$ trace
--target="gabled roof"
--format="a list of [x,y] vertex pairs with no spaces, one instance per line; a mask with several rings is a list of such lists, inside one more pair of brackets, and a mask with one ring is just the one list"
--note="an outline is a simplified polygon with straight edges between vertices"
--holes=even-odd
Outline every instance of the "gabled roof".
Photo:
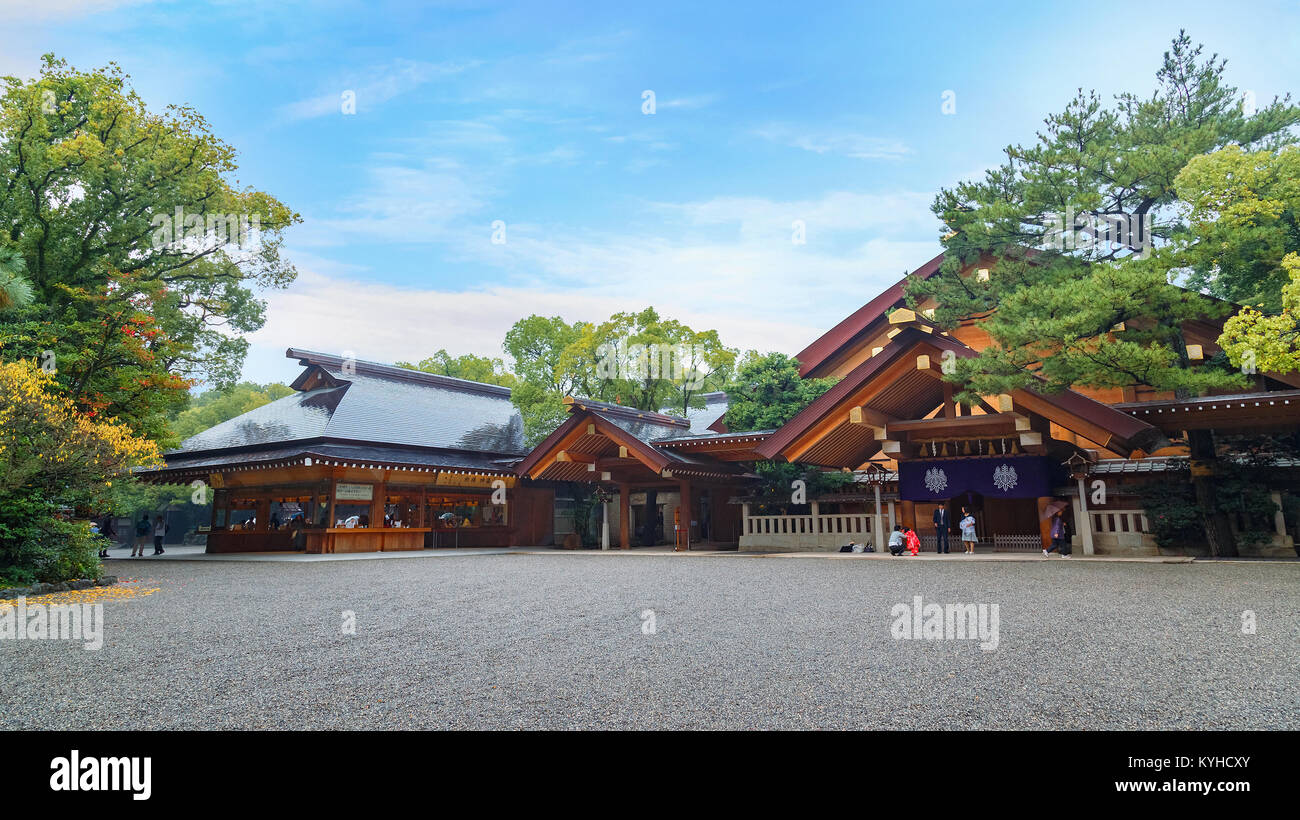
[[[903,367],[901,379],[910,379],[915,370],[906,368],[908,358],[922,345],[928,351],[949,352],[964,358],[976,355],[975,351],[954,339],[911,326],[903,328],[874,356],[864,361],[755,449],[764,458],[775,458],[796,441],[833,416],[848,411],[847,402],[885,374]],[[1029,390],[1017,390],[1011,395],[1014,401],[1068,429],[1087,428],[1085,435],[1125,455],[1139,448],[1145,449],[1162,437],[1158,429],[1119,410],[1070,390],[1050,394]],[[890,384],[871,403],[872,408],[900,419],[917,419],[938,404],[933,393],[925,393],[925,384],[941,386],[933,375],[923,375],[926,381]],[[872,436],[862,431],[841,441],[841,451],[875,452],[869,445]]]
[[[686,442],[698,441],[703,437],[691,433],[689,421],[677,417],[599,401],[566,397],[570,417],[513,467],[517,475],[554,480],[592,480],[604,472],[638,467],[658,476],[667,472],[684,476],[720,477],[745,475],[743,470],[732,463],[721,461],[707,454],[671,446],[679,440]],[[597,470],[586,466],[593,463],[607,463],[609,468]],[[628,452],[625,458],[613,455],[622,447]]]
[[522,417],[510,402],[510,389],[374,363],[348,360],[335,356],[291,349],[286,353],[308,368],[292,385],[298,392],[217,425],[186,440],[179,450],[167,454],[168,463],[218,451],[279,446],[292,442],[329,440],[388,446],[428,448],[503,455],[523,455]]
[[[868,302],[813,342],[796,356],[800,364],[800,376],[806,376],[894,307],[903,306],[905,302],[905,286],[909,276],[904,277]],[[945,257],[942,252],[910,274],[927,280],[938,271]]]

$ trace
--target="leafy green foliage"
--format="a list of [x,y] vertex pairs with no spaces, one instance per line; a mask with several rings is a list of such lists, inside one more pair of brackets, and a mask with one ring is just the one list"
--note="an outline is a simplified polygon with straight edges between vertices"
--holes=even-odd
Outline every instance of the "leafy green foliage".
[[0,573],[12,580],[60,581],[78,575],[98,575],[97,544],[85,526],[67,521],[64,516],[97,514],[107,507],[113,479],[134,467],[156,465],[159,456],[153,441],[135,436],[123,425],[93,418],[55,388],[53,377],[28,360],[10,363],[0,362]]
[[828,471],[821,468],[797,463],[766,461],[755,464],[755,471],[762,481],[754,488],[753,495],[761,500],[762,507],[777,507],[789,513],[791,508],[807,506],[792,504],[793,482],[800,480],[805,482],[805,496],[808,502],[835,492],[854,482],[853,474],[840,471]]
[[759,354],[751,350],[742,361],[733,380],[726,386],[729,402],[725,418],[727,429],[732,432],[772,429],[780,427],[833,386],[837,379],[802,379],[799,375],[799,361],[780,353]]
[[[36,358],[46,350],[54,351],[60,387],[83,409],[123,420],[135,431],[159,440],[167,438],[166,417],[184,407],[188,387],[200,379],[223,387],[236,381],[248,344],[241,336],[263,325],[264,303],[253,295],[253,288],[282,288],[295,279],[294,267],[280,257],[283,230],[301,219],[279,201],[262,192],[234,187],[235,151],[212,134],[205,119],[191,108],[172,106],[160,113],[149,111],[116,66],[84,73],[47,54],[39,77],[28,81],[5,77],[0,102],[0,213],[0,234],[22,256],[35,299],[29,306],[15,309],[0,331],[5,358]],[[230,214],[261,222],[257,235],[216,229]],[[163,231],[179,210],[195,224]]]
[[1289,146],[1279,150],[1246,151],[1235,144],[1212,153],[1193,157],[1175,179],[1176,192],[1186,206],[1190,223],[1184,259],[1192,269],[1187,286],[1238,304],[1248,305],[1266,313],[1278,313],[1282,308],[1282,291],[1292,281],[1282,261],[1290,254],[1300,254],[1300,147]]
[[0,245],[0,312],[31,304],[34,298],[32,287],[22,275],[26,267],[24,259],[15,250]]
[[466,354],[454,357],[444,349],[440,349],[433,356],[423,359],[417,364],[398,362],[395,366],[413,369],[444,376],[508,387],[513,387],[518,381],[508,369],[502,359]]
[[563,422],[566,415],[564,396],[584,397],[654,411],[669,410],[684,415],[689,408],[703,406],[702,393],[722,388],[735,360],[735,351],[724,346],[715,330],[697,331],[675,320],[662,318],[652,307],[636,313],[617,313],[601,324],[584,322],[568,323],[562,318],[532,315],[515,323],[507,334],[504,346],[515,362],[514,371],[520,382],[512,389],[512,399],[523,415],[526,441],[532,447]]
[[[948,255],[940,271],[928,280],[912,279],[906,288],[910,304],[936,300],[935,321],[947,328],[974,317],[997,343],[947,377],[965,386],[962,400],[1037,384],[1042,376],[1053,390],[1073,384],[1097,386],[1145,386],[1188,393],[1243,386],[1245,380],[1224,368],[1191,367],[1180,329],[1188,318],[1223,314],[1210,300],[1170,285],[1188,266],[1183,240],[1190,234],[1185,214],[1177,206],[1176,179],[1193,159],[1233,144],[1274,150],[1295,140],[1291,127],[1300,121],[1300,110],[1286,99],[1274,101],[1250,117],[1243,113],[1236,90],[1222,83],[1224,63],[1215,56],[1201,60],[1201,49],[1180,32],[1157,74],[1157,88],[1149,98],[1124,93],[1108,108],[1095,93],[1081,93],[1058,114],[1049,117],[1035,145],[1007,147],[1005,163],[981,179],[941,191],[932,208],[948,229],[943,241]],[[1063,225],[1067,216],[1092,213],[1150,217],[1153,252],[1137,253],[1140,245],[1103,241],[1095,223]],[[994,258],[987,281],[961,272],[967,266]]]

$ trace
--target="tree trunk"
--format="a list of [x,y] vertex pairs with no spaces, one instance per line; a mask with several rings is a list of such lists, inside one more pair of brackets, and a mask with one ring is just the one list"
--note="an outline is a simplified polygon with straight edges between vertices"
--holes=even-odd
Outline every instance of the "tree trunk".
[[1214,465],[1217,461],[1212,432],[1208,430],[1188,431],[1193,471],[1192,480],[1197,504],[1199,508],[1211,556],[1216,557],[1234,557],[1238,555],[1237,546],[1226,514],[1219,509]]

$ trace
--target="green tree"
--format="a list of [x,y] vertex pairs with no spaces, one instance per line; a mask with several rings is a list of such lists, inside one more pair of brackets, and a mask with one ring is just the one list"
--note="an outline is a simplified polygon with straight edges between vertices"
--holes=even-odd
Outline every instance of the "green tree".
[[0,245],[0,312],[28,305],[33,301],[33,293],[30,283],[21,275],[25,269],[25,260],[14,250]]
[[209,390],[194,398],[188,408],[178,414],[171,425],[176,439],[183,441],[218,424],[276,400],[294,394],[292,388],[280,383],[261,385],[249,382],[241,382],[229,388]]
[[[946,227],[944,264],[931,280],[910,279],[906,294],[913,307],[932,298],[935,320],[944,328],[975,319],[995,343],[972,358],[959,359],[947,378],[962,387],[958,399],[970,404],[976,396],[1029,386],[1052,391],[1072,386],[1149,387],[1187,396],[1246,386],[1249,380],[1222,359],[1193,364],[1182,329],[1187,319],[1225,316],[1225,306],[1173,285],[1190,264],[1185,252],[1190,233],[1186,209],[1178,207],[1177,179],[1192,160],[1230,146],[1272,151],[1294,142],[1300,111],[1288,98],[1276,99],[1256,113],[1246,114],[1236,90],[1222,82],[1226,63],[1215,55],[1202,60],[1202,50],[1180,31],[1157,73],[1157,88],[1149,97],[1121,93],[1114,107],[1104,106],[1097,94],[1080,92],[1063,112],[1049,117],[1035,144],[1006,148],[1006,162],[977,181],[942,190],[931,207]],[[1196,498],[1213,554],[1234,555],[1237,547],[1209,470],[1193,476]],[[1210,431],[1191,431],[1187,440],[1193,457],[1207,463],[1217,456]],[[963,274],[963,269],[993,258],[988,277]],[[1201,283],[1213,292],[1217,275],[1207,268],[1199,273]]]
[[1184,255],[1193,271],[1190,283],[1244,307],[1226,322],[1220,343],[1232,364],[1250,371],[1292,372],[1300,369],[1300,148],[1291,145],[1279,151],[1248,152],[1235,145],[1192,159],[1175,180],[1179,196],[1188,205],[1191,228]]
[[651,411],[669,410],[685,416],[690,407],[703,407],[702,393],[722,388],[736,359],[736,351],[725,347],[716,330],[697,331],[678,321],[661,317],[652,306],[635,313],[619,312],[598,326],[588,329],[571,351],[578,353],[581,361],[572,365],[575,371],[583,373],[583,382],[592,397]]
[[[997,343],[974,358],[959,361],[950,379],[964,386],[963,400],[1029,384],[1056,391],[1072,385],[1145,386],[1187,394],[1243,386],[1241,375],[1225,367],[1193,366],[1180,328],[1188,318],[1222,315],[1224,310],[1196,293],[1170,285],[1187,263],[1178,243],[1189,231],[1185,214],[1177,207],[1176,179],[1192,159],[1232,144],[1273,150],[1294,140],[1290,127],[1300,121],[1300,112],[1286,97],[1247,117],[1235,89],[1223,83],[1224,62],[1215,56],[1201,60],[1201,49],[1180,32],[1157,74],[1157,90],[1148,98],[1122,93],[1113,108],[1104,106],[1096,93],[1080,93],[1061,113],[1049,117],[1035,144],[1006,148],[1006,162],[981,180],[942,190],[932,208],[948,229],[943,242],[948,255],[939,273],[927,281],[913,279],[907,284],[909,303],[936,300],[934,319],[946,328],[976,317]],[[986,278],[960,274],[963,268],[989,256],[996,260]],[[1111,223],[1130,229],[1127,237],[1104,233]]]
[[445,376],[507,387],[512,387],[517,383],[517,379],[508,369],[502,359],[466,354],[454,358],[444,348],[415,364],[398,361],[397,366]]
[[532,315],[516,322],[506,334],[504,348],[514,361],[514,372],[519,381],[512,389],[511,399],[522,415],[525,444],[532,448],[563,422],[566,415],[562,397],[582,393],[577,389],[586,374],[584,358],[575,354],[575,349],[588,325],[584,323],[569,324],[561,316],[547,317]]
[[33,358],[46,350],[54,351],[59,385],[82,409],[120,419],[138,432],[164,440],[167,416],[185,405],[187,387],[199,380],[225,386],[236,381],[248,344],[242,337],[263,325],[264,304],[253,290],[284,287],[296,277],[293,266],[279,256],[285,228],[301,219],[273,196],[234,185],[235,150],[213,135],[205,119],[190,107],[169,106],[162,114],[148,110],[116,65],[84,73],[47,54],[39,76],[29,81],[4,77],[0,109],[0,234],[21,254],[36,299],[0,328],[5,357]]
[[1187,286],[1238,304],[1248,305],[1267,313],[1276,313],[1282,308],[1282,292],[1290,280],[1282,259],[1300,251],[1300,147],[1288,146],[1278,150],[1248,151],[1234,144],[1214,152],[1193,157],[1175,179],[1175,189],[1187,212],[1190,225],[1183,252],[1184,261],[1192,270]]
[[530,316],[517,322],[507,334],[504,346],[515,362],[514,371],[519,380],[512,392],[512,399],[523,415],[526,442],[531,446],[547,436],[566,416],[564,396],[577,396],[654,411],[686,412],[687,408],[703,406],[702,393],[722,388],[737,353],[723,345],[716,330],[696,331],[678,321],[661,317],[652,306],[637,312],[619,312],[600,324],[581,322],[570,324],[560,317]]
[[774,429],[783,425],[833,386],[837,380],[832,378],[804,379],[799,376],[800,363],[795,359],[780,353],[759,354],[755,351],[749,351],[739,365],[734,379],[726,388],[729,402],[725,417],[726,428],[733,432]]

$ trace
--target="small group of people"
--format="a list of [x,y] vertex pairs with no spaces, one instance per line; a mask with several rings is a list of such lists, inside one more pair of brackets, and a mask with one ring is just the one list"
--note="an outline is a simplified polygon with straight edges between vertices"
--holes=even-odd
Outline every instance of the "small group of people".
[[[909,550],[912,556],[919,555],[921,545],[920,538],[913,528],[901,524],[895,526],[890,536],[889,544],[891,555],[900,555]],[[936,531],[936,552],[940,554],[949,554],[949,515],[946,507],[940,506],[934,511],[933,520]],[[977,541],[976,520],[967,508],[962,507],[962,516],[958,523],[965,554],[974,554]]]
[[137,522],[135,530],[135,540],[130,557],[144,557],[144,550],[148,546],[150,537],[152,535],[154,550],[153,555],[160,555],[165,553],[163,546],[164,538],[169,529],[162,515],[156,515],[152,523],[147,514],[142,514],[141,519]]
[[[1069,526],[1059,509],[1053,513],[1049,529],[1051,545],[1041,552],[1047,558],[1051,552],[1056,552],[1065,558],[1071,555]],[[889,546],[891,554],[897,556],[908,550],[913,555],[920,554],[920,538],[913,529],[904,525],[896,525],[890,536]],[[949,554],[949,514],[946,506],[940,506],[934,512],[932,518],[936,533],[936,553]],[[978,536],[976,530],[976,520],[968,508],[962,506],[962,516],[958,523],[965,554],[974,554]]]

